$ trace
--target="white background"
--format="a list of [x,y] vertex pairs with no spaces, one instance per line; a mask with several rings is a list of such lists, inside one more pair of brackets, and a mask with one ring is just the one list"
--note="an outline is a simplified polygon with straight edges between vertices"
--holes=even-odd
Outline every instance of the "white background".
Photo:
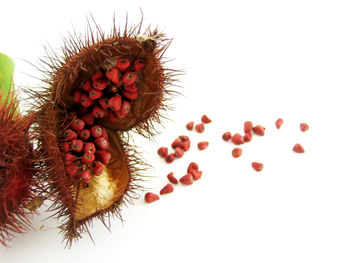
[[[187,187],[178,185],[173,193],[152,204],[145,204],[142,197],[132,206],[123,209],[124,223],[112,219],[111,234],[97,221],[92,230],[95,246],[87,235],[70,249],[64,249],[55,220],[43,220],[49,215],[41,208],[41,215],[33,217],[35,231],[14,239],[10,249],[0,248],[0,262],[225,262],[350,262],[350,247],[349,110],[349,97],[347,93],[350,83],[350,1],[297,0],[285,1],[62,1],[2,1],[0,8],[0,22],[1,28],[0,51],[14,57],[16,64],[16,84],[36,86],[39,82],[23,73],[41,78],[40,73],[23,60],[34,62],[44,55],[42,44],[49,43],[54,49],[59,49],[62,37],[74,26],[78,32],[83,32],[89,11],[105,31],[110,30],[114,9],[118,20],[123,27],[126,11],[129,15],[129,22],[138,22],[141,16],[139,8],[143,10],[146,25],[155,25],[175,39],[166,56],[176,59],[168,66],[187,71],[182,78],[182,96],[174,100],[175,111],[169,112],[170,121],[164,122],[165,128],[161,128],[162,133],[152,142],[136,137],[136,143],[153,169],[148,172],[149,181],[145,186],[156,193],[167,182],[166,175],[173,170],[178,178],[183,175],[190,160],[198,162],[203,173],[202,179]],[[222,141],[221,136],[224,131],[241,132],[245,120],[266,126],[266,137],[260,138],[254,137],[252,142],[243,146],[243,155],[239,160],[231,157],[233,145]],[[175,137],[182,134],[190,135],[193,148],[181,159],[168,166],[156,155],[158,146],[169,146]],[[198,122],[204,113],[213,119],[202,135],[186,131],[185,124],[191,120]],[[300,156],[290,150],[297,141],[305,147],[306,153]],[[250,166],[251,161],[262,161],[265,166],[261,173],[254,172]],[[210,147],[201,153],[196,148],[196,143],[202,140],[210,141]],[[274,121],[281,116],[286,122],[279,131],[274,128]],[[308,122],[310,129],[306,134],[299,131],[299,122]]]

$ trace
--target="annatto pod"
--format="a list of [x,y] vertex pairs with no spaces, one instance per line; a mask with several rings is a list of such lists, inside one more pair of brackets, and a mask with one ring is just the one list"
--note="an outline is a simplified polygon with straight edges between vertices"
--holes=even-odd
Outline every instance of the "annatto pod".
[[138,180],[140,175],[136,167],[143,167],[137,154],[127,142],[128,135],[124,132],[131,129],[149,138],[154,132],[153,125],[154,121],[160,122],[161,111],[165,108],[165,102],[171,93],[167,88],[176,72],[165,70],[162,60],[163,54],[171,42],[155,30],[147,29],[144,36],[140,36],[141,24],[127,28],[121,33],[114,27],[111,34],[106,36],[98,26],[96,35],[88,26],[90,32],[85,39],[71,37],[67,40],[63,49],[64,60],[59,60],[59,56],[48,53],[49,61],[45,82],[49,85],[43,92],[33,93],[37,99],[34,105],[39,105],[36,116],[37,132],[40,136],[39,150],[45,155],[46,165],[44,173],[49,187],[47,191],[54,200],[51,210],[55,211],[58,218],[63,219],[65,223],[61,226],[68,246],[84,232],[89,232],[87,225],[96,217],[104,221],[110,215],[116,214],[120,216],[120,205],[136,196],[134,191],[139,188]]

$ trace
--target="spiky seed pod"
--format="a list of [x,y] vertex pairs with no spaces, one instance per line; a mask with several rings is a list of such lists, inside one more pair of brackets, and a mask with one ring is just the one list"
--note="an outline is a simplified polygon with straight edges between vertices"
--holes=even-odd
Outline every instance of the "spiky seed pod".
[[12,237],[16,234],[21,234],[27,231],[31,228],[30,217],[33,212],[40,204],[36,205],[37,202],[41,203],[40,198],[36,196],[37,187],[37,182],[34,178],[33,157],[31,143],[33,139],[28,133],[28,129],[32,121],[32,116],[22,117],[18,114],[18,100],[12,94],[3,101],[0,95],[0,101],[4,102],[0,106],[0,244],[7,246]]

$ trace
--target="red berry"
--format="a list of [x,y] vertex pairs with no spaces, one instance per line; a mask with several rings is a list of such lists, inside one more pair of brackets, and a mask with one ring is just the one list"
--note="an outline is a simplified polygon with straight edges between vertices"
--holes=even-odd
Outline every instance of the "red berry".
[[92,136],[96,138],[101,137],[103,132],[102,127],[98,125],[95,125],[90,128],[90,129]]
[[299,144],[295,144],[293,148],[293,151],[297,153],[304,153],[305,151],[303,147]]
[[67,116],[67,120],[72,120],[76,118],[77,117],[77,113],[75,112],[69,112]]
[[73,139],[71,142],[71,147],[72,151],[77,152],[81,152],[83,148],[84,143],[83,142],[82,140],[78,139]]
[[111,110],[116,111],[120,110],[122,106],[122,99],[120,95],[115,95],[115,96],[110,99],[109,98],[108,104],[109,102],[109,106]]
[[65,153],[67,154],[64,154],[64,160],[65,164],[69,165],[75,162],[76,158],[75,156],[69,153]]
[[176,147],[175,150],[175,157],[179,158],[183,157],[184,153],[184,150],[180,147]]
[[138,90],[137,86],[136,88],[136,83],[133,84],[129,86],[125,86],[124,89],[125,90],[129,92],[137,92]]
[[206,116],[208,115],[203,115],[201,118],[202,123],[203,123],[207,124],[212,122],[213,121]]
[[309,130],[309,128],[308,124],[304,123],[301,123],[300,126],[300,130],[303,132],[307,132],[305,131]]
[[185,152],[189,150],[190,148],[190,143],[192,143],[188,140],[189,141],[182,141],[180,145],[180,146]]
[[92,153],[84,153],[84,155],[82,157],[82,162],[86,164],[88,163],[92,163],[95,159],[95,155]]
[[108,133],[105,128],[101,127],[102,129],[102,137],[108,140],[109,138]]
[[138,94],[137,90],[136,92],[131,92],[124,90],[123,92],[123,96],[131,100],[133,100],[137,99],[138,95]]
[[94,154],[96,151],[96,149],[94,143],[88,142],[84,144],[83,151],[85,153],[90,153]]
[[96,151],[96,154],[95,152],[96,157],[102,164],[107,165],[109,162],[112,156],[111,157],[111,153],[103,151]]
[[98,71],[92,76],[91,80],[92,78],[92,81],[95,81],[104,77],[104,74],[102,72]]
[[195,181],[201,178],[203,172],[201,171],[196,170],[192,169],[189,169],[191,170],[187,173],[190,174],[192,177],[194,181],[195,179]]
[[107,109],[109,106],[109,102],[108,98],[107,98],[103,97],[105,98],[100,98],[98,101],[98,102],[103,109]]
[[65,167],[66,173],[70,176],[74,176],[78,171],[78,166],[75,164],[70,164]]
[[232,136],[230,132],[225,132],[222,136],[223,140],[225,141],[229,141],[230,140]]
[[65,141],[62,145],[62,148],[63,152],[69,152],[70,150],[70,144],[66,142]]
[[240,148],[234,148],[232,151],[232,156],[235,158],[237,158],[241,156],[242,154],[242,149]]
[[113,68],[109,71],[106,71],[106,77],[111,81],[116,84],[118,84],[120,82],[119,71],[117,68]]
[[100,107],[96,105],[95,106],[92,112],[92,113],[95,118],[103,118],[105,114],[105,111]]
[[86,125],[90,126],[93,125],[94,121],[94,117],[92,113],[90,112],[88,113],[82,117],[82,121],[83,119],[84,121],[86,124]]
[[92,84],[90,80],[86,81],[86,82],[82,87],[83,90],[88,91],[92,88],[92,85],[90,84]]
[[74,102],[79,103],[80,103],[81,99],[82,92],[80,91],[74,91]]
[[101,91],[105,89],[108,85],[109,83],[108,79],[102,78],[104,79],[100,79],[93,81],[93,86],[96,90]]
[[204,124],[202,123],[195,125],[195,130],[199,133],[203,133],[205,129]]
[[250,132],[246,132],[248,133],[245,133],[244,137],[243,135],[244,142],[250,142],[252,139],[252,133]]
[[153,193],[149,192],[148,191],[145,195],[145,200],[147,203],[151,203],[160,199],[159,196]]
[[167,155],[165,159],[166,162],[168,163],[172,163],[175,159],[175,154],[173,153],[168,155]]
[[182,141],[178,138],[176,138],[171,145],[171,146],[174,150],[175,148],[180,146]]
[[158,155],[164,158],[167,156],[168,152],[168,148],[166,147],[160,147],[158,150]]
[[186,124],[186,128],[189,130],[193,130],[194,122],[192,121]]
[[89,92],[89,98],[93,100],[95,100],[101,98],[103,94],[101,91],[95,89],[91,89]]
[[250,121],[246,121],[244,124],[244,132],[247,133],[252,131],[253,127],[253,123]]
[[258,172],[262,171],[263,167],[263,164],[258,162],[252,162],[252,164],[251,164],[253,169]]
[[93,173],[97,176],[103,175],[102,174],[104,169],[102,164],[98,162],[93,162]]
[[192,176],[191,174],[188,174],[184,175],[184,176],[180,178],[180,181],[182,184],[189,185],[193,184],[194,181]]
[[185,135],[180,135],[179,138],[182,142],[186,141],[190,141],[189,137]]
[[68,129],[64,131],[63,136],[66,140],[71,140],[77,138],[77,134],[72,130],[70,129]]
[[135,72],[129,71],[125,73],[124,73],[122,77],[122,82],[127,86],[129,86],[135,83],[137,79],[137,74]]
[[253,126],[253,131],[256,135],[263,136],[264,136],[265,132],[265,128],[263,126],[259,125],[258,125],[254,127]]
[[82,106],[87,108],[91,106],[91,104],[92,106],[94,102],[91,100],[87,94],[82,94],[81,96],[81,100],[80,102]]
[[77,118],[74,120],[73,120],[70,126],[73,130],[78,131],[80,131],[84,129],[85,124],[84,120]]
[[282,125],[284,121],[282,121],[284,120],[280,118],[276,120],[275,125],[277,129],[281,129],[280,128]]
[[162,188],[160,192],[160,196],[161,195],[173,192],[174,190],[174,188],[172,184],[168,184]]
[[100,137],[96,139],[95,138],[94,142],[97,147],[102,150],[107,150],[109,147],[109,141],[106,139],[102,137]]
[[136,72],[139,72],[144,68],[145,64],[144,60],[142,59],[139,59],[135,60],[134,64],[134,68]]
[[198,149],[200,150],[204,150],[208,147],[209,143],[205,141],[203,142],[199,142],[198,145]]
[[86,141],[90,136],[90,134],[91,134],[89,129],[83,129],[85,130],[81,130],[79,133],[79,138],[80,138]]
[[191,162],[188,167],[187,172],[188,173],[191,171],[189,170],[193,170],[191,169],[198,171],[199,167],[197,163],[193,162]]
[[126,116],[129,112],[131,107],[131,103],[128,101],[124,100],[122,103],[121,109],[120,110],[116,112],[116,115],[120,118],[122,118]]
[[113,122],[115,122],[119,120],[120,119],[114,111],[108,111],[108,119]]
[[117,59],[116,67],[122,72],[125,72],[128,68],[130,65],[130,63],[128,59],[126,58],[121,58]]
[[239,145],[244,144],[244,140],[243,136],[237,133],[233,135],[231,139],[231,140],[234,144]]
[[88,183],[91,179],[91,175],[90,170],[85,170],[81,172],[78,174],[78,177],[82,178],[83,182]]
[[175,177],[173,172],[172,172],[168,174],[167,177],[170,182],[174,184],[178,184],[178,181]]

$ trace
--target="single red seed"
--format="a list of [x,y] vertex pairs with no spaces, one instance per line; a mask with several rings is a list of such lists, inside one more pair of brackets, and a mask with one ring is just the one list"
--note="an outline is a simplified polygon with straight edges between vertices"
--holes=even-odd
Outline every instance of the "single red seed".
[[232,151],[232,156],[235,158],[239,158],[242,154],[242,149],[240,148],[234,148]]
[[116,84],[118,84],[120,81],[119,71],[118,68],[112,68],[112,70],[108,71],[106,71],[106,77],[111,81]]
[[263,136],[264,136],[265,132],[265,128],[263,126],[259,125],[258,125],[254,127],[253,126],[253,131],[256,135]]
[[280,128],[282,125],[284,121],[282,118],[280,118],[275,121],[275,125],[277,129],[281,129]]
[[158,150],[158,155],[164,158],[167,156],[168,152],[168,148],[166,147],[160,147]]
[[68,129],[64,131],[63,136],[66,140],[71,140],[77,138],[77,134],[72,130],[70,129]]
[[78,177],[82,178],[83,182],[88,183],[91,179],[91,174],[90,170],[85,170],[81,172],[78,175]]
[[253,127],[253,123],[250,121],[246,121],[244,124],[244,131],[245,133],[252,132]]
[[93,100],[96,100],[102,97],[103,93],[100,91],[95,89],[91,89],[89,92],[89,98]]
[[131,92],[124,90],[123,92],[123,96],[131,100],[133,100],[137,99],[138,95],[138,94],[137,90],[136,92]]
[[81,99],[82,92],[80,91],[74,91],[74,102],[79,103],[80,103]]
[[205,129],[204,124],[202,123],[195,125],[195,130],[199,133],[203,133]]
[[117,60],[116,66],[120,71],[125,72],[127,70],[130,65],[130,61],[126,58],[120,58],[118,59]]
[[191,170],[187,173],[191,175],[194,181],[195,181],[201,178],[203,172],[201,171],[196,170],[192,169],[189,169]]
[[161,189],[160,194],[161,195],[173,192],[174,190],[174,188],[172,184],[168,184],[166,185]]
[[82,140],[78,139],[73,139],[71,142],[71,147],[72,151],[77,152],[81,152],[83,148],[84,144]]
[[180,145],[180,146],[185,152],[189,150],[190,148],[190,146],[191,142],[189,141],[182,141]]
[[93,173],[97,176],[103,175],[102,174],[104,169],[102,164],[98,162],[94,161],[93,164]]
[[300,126],[300,130],[303,132],[307,132],[305,131],[309,130],[309,125],[305,123],[301,123]]
[[138,90],[137,86],[136,88],[136,83],[133,84],[129,86],[125,86],[124,89],[125,90],[129,92],[137,92]]
[[175,159],[175,154],[173,153],[171,154],[170,154],[165,157],[165,161],[168,163],[172,163]]
[[121,96],[117,94],[108,101],[110,109],[114,111],[119,111],[121,109],[122,105],[122,100]]
[[77,174],[78,170],[78,166],[75,164],[69,164],[69,165],[65,167],[66,173],[70,176],[75,176],[73,175]]
[[231,138],[232,137],[231,132],[226,132],[222,135],[222,139],[225,141],[229,141]]
[[175,156],[176,158],[180,158],[183,157],[184,153],[184,150],[180,147],[176,147],[175,150]]
[[93,86],[96,90],[101,91],[105,89],[108,85],[109,83],[108,79],[103,79],[105,78],[101,79],[100,79],[93,81]]
[[70,126],[73,130],[78,131],[78,132],[84,129],[85,125],[85,124],[84,120],[77,118],[74,120],[73,120]]
[[95,152],[96,157],[102,164],[107,165],[109,162],[112,156],[111,153],[104,151],[96,151],[96,154]]
[[104,75],[101,71],[97,71],[92,77],[92,79],[91,77],[92,81],[95,81],[104,77]]
[[244,144],[244,140],[243,136],[238,133],[237,133],[233,135],[231,139],[231,140],[235,145],[239,145]]
[[64,154],[64,160],[65,164],[69,164],[68,165],[73,163],[74,161],[75,163],[76,158],[75,156],[69,153],[65,153],[67,154]]
[[199,165],[197,163],[193,162],[191,162],[188,167],[187,172],[188,173],[190,173],[190,169],[191,171],[192,169],[198,171],[199,167]]
[[86,125],[90,126],[93,125],[94,121],[94,117],[92,113],[93,112],[90,112],[88,113],[82,117],[82,121],[83,119],[84,121],[86,124]]
[[258,172],[262,171],[263,167],[263,164],[258,162],[252,162],[251,164],[253,169]]
[[91,134],[89,129],[83,129],[85,130],[81,130],[79,133],[79,138],[80,138],[86,141],[90,136]]
[[67,117],[68,120],[72,120],[76,118],[77,117],[77,113],[75,112],[69,112],[67,116]]
[[95,143],[88,142],[84,144],[83,151],[85,153],[90,153],[94,154],[96,152],[96,148],[94,144]]
[[97,147],[101,150],[107,150],[109,147],[109,141],[106,139],[102,137],[100,137],[96,139],[95,138],[94,142]]
[[87,108],[94,104],[93,100],[91,100],[87,94],[82,94],[81,96],[81,100],[80,102],[82,106]]
[[149,192],[148,191],[145,195],[145,200],[147,203],[151,203],[160,199],[159,196],[153,193]]
[[208,147],[209,143],[210,142],[202,141],[204,142],[199,142],[198,145],[198,149],[200,150],[204,150]]
[[245,133],[244,137],[243,135],[244,142],[250,142],[252,139],[252,133],[250,132],[246,132],[248,133]]
[[305,151],[303,147],[299,144],[298,143],[294,145],[293,150],[294,152],[299,153],[304,153]]
[[193,184],[194,180],[192,175],[191,174],[187,174],[185,175],[182,177],[181,177],[179,181],[183,184],[188,185],[189,185]]
[[115,122],[119,120],[120,119],[114,111],[108,111],[108,119],[113,122]]
[[109,102],[108,98],[107,98],[103,97],[105,98],[100,98],[98,101],[98,102],[103,109],[107,109],[109,106]]
[[103,127],[101,127],[102,129],[102,137],[106,139],[107,140],[109,140],[109,138],[107,130]]
[[116,115],[120,118],[122,118],[126,116],[129,112],[131,107],[131,103],[128,101],[124,100],[122,103],[121,109],[120,110],[116,112]]
[[212,122],[213,121],[206,116],[208,115],[203,115],[201,118],[202,123],[203,123],[207,124]]
[[180,138],[176,138],[171,145],[171,146],[174,150],[175,148],[180,146],[182,141],[181,140]]
[[86,164],[88,163],[92,163],[95,159],[95,155],[92,153],[84,153],[84,155],[82,157],[82,162]]
[[176,179],[173,172],[172,172],[168,174],[167,177],[170,182],[174,184],[178,184],[178,182],[177,177]]
[[88,91],[91,89],[92,89],[92,84],[90,80],[86,81],[84,85],[82,87],[83,90]]
[[96,105],[95,105],[93,110],[92,113],[95,118],[103,118],[105,114],[105,111],[100,107]]
[[129,86],[135,83],[137,79],[137,74],[135,72],[129,71],[125,73],[124,73],[122,77],[122,82],[127,86]]
[[194,122],[192,121],[186,124],[186,128],[189,130],[193,130],[194,124]]
[[145,64],[144,60],[140,59],[136,59],[138,60],[135,60],[134,64],[134,68],[136,72],[139,72],[144,68]]
[[93,137],[98,138],[102,136],[103,132],[102,127],[98,125],[95,125],[91,127],[90,130]]

